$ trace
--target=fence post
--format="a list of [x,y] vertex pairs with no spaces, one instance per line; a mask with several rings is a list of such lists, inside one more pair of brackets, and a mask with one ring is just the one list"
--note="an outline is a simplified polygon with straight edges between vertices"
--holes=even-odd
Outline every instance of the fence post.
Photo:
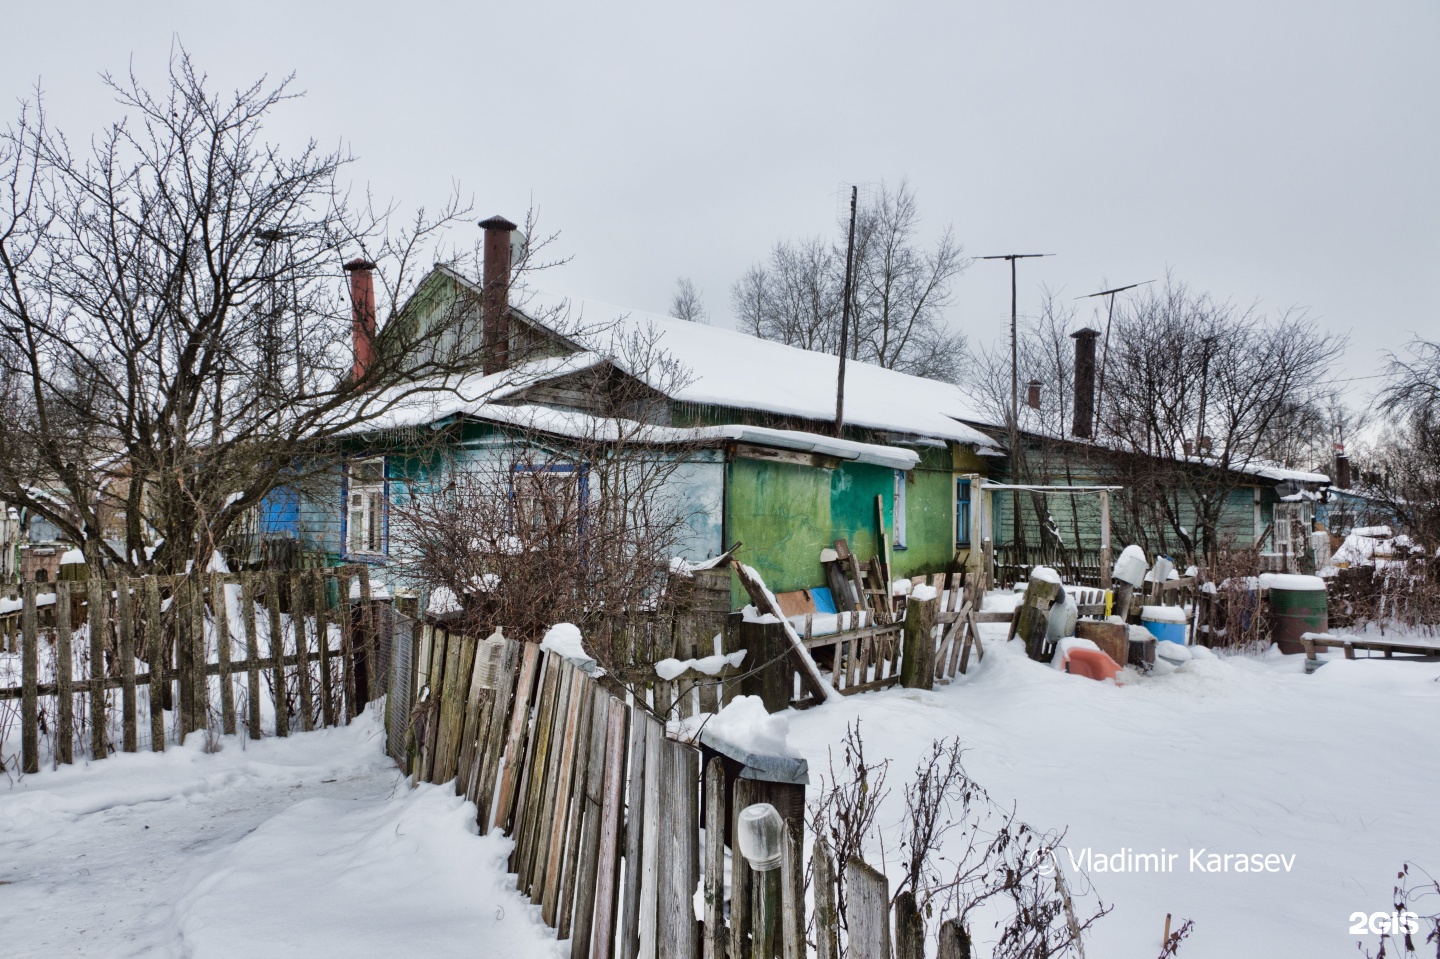
[[971,949],[970,938],[958,920],[953,918],[943,922],[940,926],[937,959],[971,959]]
[[322,569],[315,574],[314,593],[314,603],[321,679],[319,693],[323,725],[328,727],[336,725],[336,718],[332,686],[329,638],[327,617],[328,593],[325,574]]
[[706,838],[704,876],[704,930],[703,953],[704,959],[727,959],[727,935],[724,922],[725,782],[722,760],[716,755],[706,766],[705,783],[705,832]]
[[259,646],[255,610],[254,573],[244,573],[241,580],[241,600],[242,628],[245,634],[247,681],[247,722],[249,737],[255,741],[262,737],[261,724],[259,663]]
[[894,909],[895,942],[895,959],[925,959],[924,940],[924,926],[913,891],[907,889],[896,897]]
[[290,574],[289,585],[292,628],[295,636],[297,654],[297,673],[302,731],[313,730],[313,695],[310,671],[308,627],[306,620],[306,593],[303,573],[297,570]]
[[22,711],[21,715],[23,767],[24,773],[39,773],[38,704],[38,651],[37,588],[35,582],[25,582],[23,589],[22,632]]
[[288,698],[285,683],[285,652],[279,598],[279,575],[271,571],[266,579],[268,617],[273,676],[273,690],[276,737],[287,737],[289,733]]
[[907,599],[903,631],[903,648],[900,675],[900,685],[909,688],[933,689],[935,668],[935,643],[932,635],[938,611],[939,599],[919,600],[910,595]]
[[106,678],[105,651],[107,636],[108,613],[105,583],[95,575],[87,580],[88,605],[87,616],[90,652],[90,704],[92,759],[104,759],[108,753],[107,743],[105,682]]
[[784,846],[780,871],[781,881],[781,912],[780,917],[783,959],[806,959],[804,876],[803,843],[803,823],[791,821],[786,823],[783,834]]
[[152,575],[144,578],[144,593],[143,600],[149,670],[148,674],[149,710],[151,726],[152,752],[163,752],[165,748],[164,704],[168,689],[166,676],[167,666],[166,644],[162,625],[158,578]]
[[57,631],[57,762],[64,764],[73,764],[73,660],[70,581],[61,580],[56,583],[55,611]]
[[782,712],[789,707],[792,696],[792,688],[788,638],[785,633],[783,624],[750,622],[742,619],[737,625],[733,635],[734,651],[741,649],[748,651],[742,666],[745,671],[739,685],[741,694],[760,696],[768,713]]
[[125,752],[137,752],[137,713],[135,671],[134,627],[130,595],[131,582],[128,578],[120,577],[115,581],[116,601],[116,620],[122,684],[122,747]]
[[228,592],[227,577],[221,574],[211,574],[211,602],[214,613],[222,718],[222,728],[225,735],[234,735],[236,731],[236,720],[232,674],[230,626],[228,615]]
[[194,711],[190,728],[194,731],[206,731],[209,727],[209,689],[207,669],[208,663],[208,642],[205,631],[205,589],[204,574],[197,572],[188,577],[188,589],[192,599],[191,608],[192,633],[191,680],[193,684]]
[[[363,638],[363,677],[362,706],[377,698],[377,649],[378,641],[375,612],[372,596],[369,567],[362,564],[359,569],[359,584]],[[348,603],[348,590],[346,598]]]

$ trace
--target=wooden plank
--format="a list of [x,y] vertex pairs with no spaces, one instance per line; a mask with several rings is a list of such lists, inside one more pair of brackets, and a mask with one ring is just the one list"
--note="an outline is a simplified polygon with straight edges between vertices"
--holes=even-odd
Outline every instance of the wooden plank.
[[[431,634],[431,650],[428,679],[429,701],[433,704],[424,742],[419,744],[420,760],[419,781],[432,782],[438,746],[440,701],[442,696],[447,647],[450,638],[443,629],[435,628]],[[344,647],[342,637],[342,657]]]
[[548,729],[540,806],[534,810],[532,836],[532,853],[528,858],[529,870],[527,884],[532,904],[541,905],[548,878],[549,854],[552,846],[553,824],[557,809],[561,806],[562,764],[572,702],[580,695],[576,678],[578,671],[570,662],[561,660],[559,688]]
[[236,731],[236,719],[232,671],[230,626],[228,612],[228,582],[232,577],[216,574],[211,576],[211,600],[215,618],[217,657],[220,668],[220,688],[222,719],[222,727],[225,735],[234,735]]
[[24,583],[22,595],[22,679],[23,693],[21,715],[22,747],[22,770],[27,774],[38,773],[40,768],[39,747],[38,683],[38,629],[37,588],[33,581]]
[[[356,696],[357,691],[355,670],[353,636],[349,595],[351,574],[347,571],[335,577],[338,593],[337,618],[341,635],[341,663],[345,695],[344,714],[347,725],[359,712]],[[432,696],[437,697],[441,694],[439,685],[431,685]]]
[[587,701],[582,718],[582,732],[577,742],[571,793],[571,806],[567,813],[566,844],[563,861],[564,869],[560,891],[557,930],[557,939],[571,938],[576,897],[577,878],[582,866],[581,859],[582,842],[587,818],[598,818],[598,807],[592,811],[588,805],[588,794],[593,777],[590,771],[593,763],[603,763],[603,734],[608,712],[607,696],[593,680],[585,683]]
[[116,582],[116,617],[122,690],[122,748],[124,752],[136,752],[138,748],[135,655],[130,579],[121,577]]
[[314,727],[314,699],[310,669],[305,580],[300,570],[291,571],[289,579],[289,589],[291,620],[299,666],[296,673],[299,696],[302,731],[311,731]]
[[839,954],[837,935],[839,927],[839,912],[837,904],[837,889],[834,860],[823,836],[817,836],[812,851],[812,867],[814,886],[814,898],[817,959],[838,959]]
[[255,611],[254,574],[243,574],[241,581],[241,602],[242,624],[246,649],[247,695],[247,721],[249,736],[253,741],[262,738],[261,719],[259,660],[259,645]]
[[583,797],[583,788],[576,789],[584,774],[583,760],[587,757],[591,698],[596,685],[577,668],[568,717],[562,739],[562,750],[555,807],[542,902],[542,916],[547,924],[557,927],[557,938],[569,938],[569,916],[561,909],[564,892],[563,877],[568,868],[573,871],[573,848],[578,842],[577,820],[579,815],[578,800]]
[[630,765],[625,743],[630,739],[630,709],[620,700],[608,696],[610,700],[606,737],[605,760],[605,775],[602,792],[603,800],[596,863],[594,918],[591,924],[591,959],[610,959],[617,955],[615,946],[620,887],[620,833],[625,804],[626,772]]
[[705,843],[703,896],[704,904],[703,959],[728,959],[728,936],[724,918],[725,810],[725,780],[722,760],[718,756],[711,759],[705,769]]
[[755,800],[755,790],[753,781],[737,777],[732,781],[731,816],[732,853],[731,860],[730,954],[733,959],[750,956],[752,872],[744,856],[739,853],[738,844],[734,838],[739,836],[739,813]]
[[969,625],[966,634],[964,647],[959,664],[959,673],[966,673],[968,668],[969,654],[973,644],[979,657],[983,659],[983,649],[978,630],[977,616],[972,607],[968,620]]
[[759,611],[770,613],[778,618],[792,647],[792,659],[811,695],[821,702],[828,700],[831,691],[829,686],[825,683],[802,641],[790,623],[780,612],[767,588],[747,566],[738,563],[735,567],[736,574]]
[[[57,685],[56,759],[59,764],[73,764],[74,707],[73,680],[73,656],[71,614],[71,582],[59,579],[56,583],[55,615],[56,619]],[[152,696],[155,687],[152,682]]]
[[491,693],[481,683],[482,677],[481,645],[477,642],[467,642],[462,662],[462,670],[468,678],[466,685],[455,784],[456,794],[470,798],[474,797],[474,782],[476,778],[481,724],[491,700]]
[[[106,584],[98,578],[87,579],[88,606],[87,614],[90,654],[90,678],[103,679],[106,675],[105,654],[108,637],[108,609]],[[104,759],[108,753],[106,698],[103,691],[92,691],[90,696],[91,760]]]
[[[580,841],[574,867],[566,881],[565,896],[561,909],[562,920],[556,936],[562,940],[568,927],[571,940],[571,959],[588,959],[595,911],[598,862],[604,789],[607,738],[610,734],[612,697],[602,689],[596,688],[592,694],[590,732],[585,763],[585,779],[577,784],[576,794],[581,797],[579,827]],[[570,907],[573,902],[573,917]]]
[[885,876],[858,858],[853,856],[846,861],[845,870],[846,904],[845,909],[848,938],[848,955],[854,959],[888,959],[891,955],[890,941],[888,881]]
[[645,771],[651,755],[647,753],[647,724],[643,711],[637,706],[632,711],[630,730],[629,771],[626,788],[625,833],[626,840],[623,900],[623,917],[620,927],[620,941],[618,955],[621,959],[635,959],[638,954],[641,906],[641,878],[644,849],[644,823],[646,808]]
[[524,865],[530,858],[530,836],[535,822],[537,809],[543,797],[543,783],[545,753],[559,680],[559,658],[542,652],[539,691],[534,718],[529,723],[518,803],[514,810],[510,834],[517,841],[512,853],[510,871],[515,873],[523,881],[519,884],[520,892],[528,892],[528,884],[522,883],[528,872]]
[[267,605],[269,632],[269,650],[273,665],[272,679],[275,721],[275,733],[277,737],[287,737],[289,733],[288,698],[285,683],[284,660],[284,640],[282,628],[279,595],[279,575],[271,571],[266,577]]
[[495,688],[491,693],[491,700],[478,780],[474,795],[477,806],[477,824],[482,835],[489,832],[492,822],[492,807],[497,788],[497,776],[503,756],[512,697],[520,695],[517,673],[522,653],[521,644],[507,639],[504,657]]
[[494,816],[490,827],[509,831],[523,766],[526,725],[540,661],[538,645],[532,643],[524,643],[521,650],[519,674],[508,720],[503,766]]
[[783,959],[806,959],[807,955],[805,932],[806,921],[805,917],[806,907],[804,889],[803,825],[799,822],[788,822],[783,830],[783,855],[781,869],[780,937]]
[[[369,566],[361,565],[359,569],[359,586],[363,635],[362,660],[365,683],[364,696],[365,704],[383,695],[383,684],[378,674],[378,658],[376,654],[377,633],[375,612],[371,587]],[[348,590],[345,598],[348,602]]]
[[473,668],[475,640],[470,637],[451,634],[447,641],[443,681],[439,694],[440,709],[438,738],[430,783],[445,783],[455,776],[463,721],[465,700],[472,676],[464,670],[463,662],[468,660]]
[[205,628],[205,599],[203,574],[195,573],[186,579],[191,600],[190,611],[192,626],[190,637],[192,645],[191,662],[192,699],[195,709],[193,716],[195,731],[204,731],[209,729],[209,686],[207,669],[208,661],[208,644]]
[[666,761],[662,764],[660,790],[666,801],[660,803],[657,889],[658,893],[657,932],[657,959],[698,959],[700,950],[693,900],[699,877],[699,750],[667,738],[661,725],[659,744]]
[[163,627],[159,590],[159,579],[155,576],[148,576],[143,579],[144,591],[143,602],[148,660],[148,692],[151,729],[151,748],[153,752],[163,752],[165,748],[164,703],[167,692],[166,667],[169,645]]
[[665,810],[662,806],[662,784],[668,776],[667,763],[668,751],[661,749],[665,740],[663,724],[646,713],[642,718],[646,740],[646,763],[643,787],[645,800],[644,815],[641,824],[643,835],[639,869],[641,881],[639,911],[639,957],[656,956],[658,910],[658,874],[660,855],[660,826]]
[[318,649],[320,673],[319,692],[322,724],[327,727],[335,726],[336,720],[328,628],[327,608],[328,602],[327,577],[323,571],[317,571],[313,578],[313,606],[316,624],[316,633],[319,645]]

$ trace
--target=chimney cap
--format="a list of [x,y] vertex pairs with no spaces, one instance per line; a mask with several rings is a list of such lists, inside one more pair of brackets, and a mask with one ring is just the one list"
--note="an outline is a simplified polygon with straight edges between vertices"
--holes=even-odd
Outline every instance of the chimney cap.
[[1071,334],[1071,338],[1096,337],[1100,336],[1100,331],[1088,327],[1084,327]]
[[499,215],[495,215],[485,220],[480,221],[479,225],[482,229],[489,230],[500,230],[509,232],[518,229],[518,225]]
[[359,270],[373,270],[376,265],[372,262],[358,257],[342,265],[343,269],[348,272]]

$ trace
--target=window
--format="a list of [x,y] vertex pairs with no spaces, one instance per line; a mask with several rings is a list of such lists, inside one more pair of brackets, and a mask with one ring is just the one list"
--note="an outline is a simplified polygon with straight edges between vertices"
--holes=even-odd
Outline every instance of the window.
[[384,459],[380,458],[352,463],[349,470],[346,543],[348,553],[377,555],[384,553],[384,504],[385,490]]
[[970,545],[971,532],[971,482],[967,479],[958,479],[956,487],[956,541],[957,545],[965,546]]
[[896,469],[894,473],[893,520],[894,549],[906,549],[906,495],[907,475],[905,471]]
[[516,534],[526,539],[535,536],[543,540],[546,536],[566,534],[576,531],[583,525],[582,513],[587,493],[581,471],[571,464],[553,464],[542,466],[514,466],[512,472],[511,491],[513,499]]

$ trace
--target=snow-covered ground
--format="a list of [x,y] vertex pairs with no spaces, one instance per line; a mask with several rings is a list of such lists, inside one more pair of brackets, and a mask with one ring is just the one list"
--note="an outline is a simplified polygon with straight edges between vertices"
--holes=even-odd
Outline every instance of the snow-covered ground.
[[9,957],[235,957],[558,956],[554,935],[504,874],[509,840],[475,835],[473,807],[456,799],[450,787],[422,786],[412,792],[383,752],[379,710],[373,706],[351,726],[255,743],[227,737],[219,754],[205,755],[197,740],[162,754],[139,753],[26,777],[13,786],[0,785],[0,954]]
[[[791,716],[789,743],[810,760],[813,784],[829,766],[828,751],[859,718],[868,760],[891,757],[890,794],[879,817],[891,855],[887,871],[898,880],[898,826],[904,811],[903,785],[934,737],[958,737],[967,745],[966,768],[1003,806],[1015,801],[1021,818],[1041,828],[1068,828],[1060,865],[1076,885],[1069,856],[1113,857],[1118,852],[1177,854],[1170,872],[1088,872],[1090,881],[1114,912],[1099,921],[1087,943],[1088,956],[1149,958],[1158,954],[1166,913],[1197,923],[1179,954],[1186,958],[1356,956],[1351,913],[1390,912],[1392,882],[1403,860],[1412,860],[1440,875],[1440,833],[1431,822],[1440,786],[1434,762],[1440,741],[1440,665],[1377,660],[1348,662],[1333,657],[1313,675],[1304,675],[1302,657],[1198,659],[1163,675],[1142,677],[1127,668],[1122,686],[1071,676],[1026,659],[1019,642],[1003,645],[1003,627],[987,627],[987,655],[978,670],[932,692],[896,689],[846,698]],[[1275,872],[1219,872],[1191,870],[1192,850],[1208,868],[1210,853],[1275,855]],[[878,865],[879,846],[866,854]]]

